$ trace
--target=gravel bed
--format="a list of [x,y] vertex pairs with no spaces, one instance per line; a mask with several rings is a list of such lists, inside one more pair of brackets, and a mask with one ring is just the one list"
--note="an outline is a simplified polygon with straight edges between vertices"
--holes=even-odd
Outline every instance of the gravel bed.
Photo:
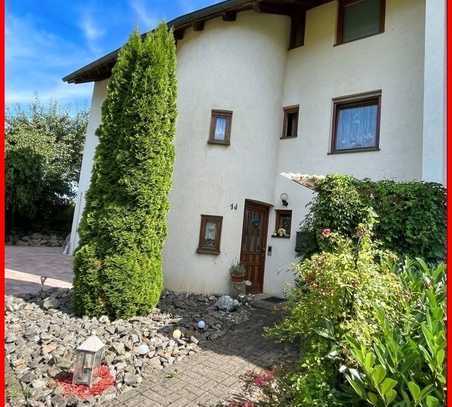
[[[199,351],[204,341],[214,340],[226,334],[229,328],[248,319],[252,311],[249,298],[244,297],[234,312],[220,311],[217,305],[222,303],[217,296],[178,294],[168,291],[164,293],[157,308],[147,316],[111,321],[106,315],[99,318],[77,317],[71,312],[71,289],[53,288],[36,295],[27,295],[22,298],[5,296],[5,319],[6,331],[5,344],[7,371],[14,376],[15,386],[21,388],[13,390],[16,397],[8,402],[10,406],[51,406],[91,405],[113,399],[120,393],[127,391],[140,384],[144,373],[150,369],[159,370]],[[63,395],[55,379],[72,369],[76,347],[92,334],[97,335],[106,345],[104,359],[116,381],[115,386],[98,396],[83,401]],[[200,319],[205,322],[205,329],[198,329],[197,324]]]

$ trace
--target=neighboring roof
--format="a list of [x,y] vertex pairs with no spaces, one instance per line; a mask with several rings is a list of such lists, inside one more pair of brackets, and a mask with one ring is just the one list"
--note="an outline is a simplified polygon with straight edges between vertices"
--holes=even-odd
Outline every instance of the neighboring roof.
[[[221,16],[226,21],[234,21],[237,13],[246,10],[254,10],[258,12],[294,16],[306,10],[333,0],[227,0],[178,17],[168,22],[168,26],[173,28],[176,40],[183,38],[184,30],[192,26],[198,31],[202,30],[204,26],[204,22]],[[63,81],[70,83],[82,83],[102,80],[107,78],[111,75],[111,71],[116,61],[119,48],[79,69],[64,77]]]

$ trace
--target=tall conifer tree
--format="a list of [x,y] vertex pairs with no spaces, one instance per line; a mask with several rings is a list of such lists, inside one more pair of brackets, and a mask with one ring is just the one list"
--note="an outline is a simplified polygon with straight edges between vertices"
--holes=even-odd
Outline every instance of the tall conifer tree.
[[135,32],[120,51],[109,82],[106,99],[102,107],[102,122],[97,131],[99,142],[96,152],[90,187],[86,196],[86,204],[79,230],[80,244],[75,254],[74,269],[74,308],[79,315],[99,316],[105,314],[113,318],[123,318],[147,313],[155,306],[159,299],[163,285],[161,253],[167,231],[168,194],[170,189],[173,169],[176,108],[175,44],[172,32],[162,23],[155,31],[142,38]]

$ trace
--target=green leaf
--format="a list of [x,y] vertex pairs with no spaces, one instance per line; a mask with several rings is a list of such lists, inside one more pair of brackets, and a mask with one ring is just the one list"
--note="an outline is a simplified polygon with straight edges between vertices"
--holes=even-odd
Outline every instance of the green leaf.
[[380,365],[377,365],[372,372],[372,378],[375,384],[375,386],[379,385],[384,379],[386,375],[386,371],[384,367]]
[[397,381],[391,378],[385,378],[380,387],[383,395],[385,395],[389,393],[398,383]]
[[427,407],[438,407],[440,404],[440,402],[436,397],[429,395],[426,398],[426,403]]
[[415,382],[411,381],[408,383],[408,387],[411,395],[416,404],[419,403],[420,400],[421,390],[420,388]]
[[369,402],[373,405],[378,405],[378,398],[377,394],[376,394],[372,392],[368,392],[367,394],[367,398]]

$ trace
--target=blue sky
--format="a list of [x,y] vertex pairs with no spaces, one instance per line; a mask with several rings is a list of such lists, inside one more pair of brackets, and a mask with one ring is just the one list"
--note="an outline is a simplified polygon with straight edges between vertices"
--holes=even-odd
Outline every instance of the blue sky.
[[163,20],[167,21],[175,17],[217,2],[218,0],[76,0],[69,1],[52,0],[6,0],[6,106],[26,105],[37,96],[44,102],[54,100],[73,111],[89,108],[92,84],[69,85],[62,82],[61,78],[67,74],[118,47],[124,43],[133,29],[138,28],[141,32],[147,31]]

